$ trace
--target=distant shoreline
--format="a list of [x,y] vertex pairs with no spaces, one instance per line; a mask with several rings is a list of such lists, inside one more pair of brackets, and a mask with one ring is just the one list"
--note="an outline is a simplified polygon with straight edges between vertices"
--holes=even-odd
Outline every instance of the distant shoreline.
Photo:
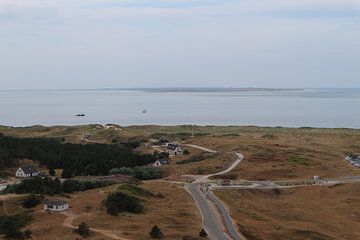
[[155,88],[104,88],[82,89],[14,89],[0,90],[4,92],[16,92],[39,91],[41,92],[46,91],[60,91],[58,92],[65,91],[129,91],[150,92],[211,92],[266,92],[270,92],[293,91],[300,91],[311,90],[311,88],[262,88],[248,87],[244,88],[222,87],[157,87],[159,88],[153,87]]
[[132,128],[139,128],[143,127],[148,128],[154,127],[155,128],[178,128],[176,127],[185,128],[230,128],[243,128],[266,129],[283,129],[306,130],[352,130],[359,131],[360,128],[340,127],[319,127],[303,126],[299,127],[279,126],[272,126],[250,125],[204,125],[188,124],[166,125],[151,124],[137,125],[123,125],[110,123],[104,124],[92,123],[94,124],[65,125],[67,124],[61,125],[38,125],[18,126],[0,125],[0,130],[5,128],[12,129],[20,129],[43,128],[72,128],[89,127],[93,127],[100,126],[106,128],[105,126],[109,126],[126,129],[127,128],[131,129]]

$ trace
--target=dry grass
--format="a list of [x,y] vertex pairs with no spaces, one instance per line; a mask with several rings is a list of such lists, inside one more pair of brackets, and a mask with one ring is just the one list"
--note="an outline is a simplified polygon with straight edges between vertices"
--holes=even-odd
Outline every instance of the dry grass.
[[[98,229],[110,231],[121,237],[132,239],[150,239],[148,234],[152,226],[156,224],[162,229],[166,239],[180,239],[185,235],[191,235],[196,236],[201,228],[201,220],[194,202],[189,194],[183,189],[182,185],[156,181],[148,182],[140,186],[152,192],[152,196],[147,197],[142,200],[146,210],[144,214],[133,214],[125,213],[116,217],[107,214],[105,208],[102,204],[102,200],[105,199],[110,192],[115,191],[118,185],[111,186],[101,189],[96,189],[69,195],[70,198],[62,197],[56,197],[69,201],[70,205],[70,212],[78,216],[74,221],[74,225],[78,225],[82,222],[86,222],[90,227]],[[53,213],[49,214],[42,211],[42,205],[38,205],[31,213],[34,219],[26,228],[33,230],[33,238],[39,240],[45,240],[49,239],[60,240],[69,239],[73,240],[79,237],[72,229],[61,226],[67,216],[57,213]],[[6,200],[6,206],[9,214],[21,213],[27,211],[21,207],[20,201]],[[110,239],[94,232],[88,239]],[[4,214],[3,208],[0,212]]]
[[71,200],[72,211],[80,213],[86,211],[86,208],[91,209],[88,213],[77,219],[74,223],[86,222],[92,227],[103,229],[107,229],[120,230],[122,236],[132,239],[149,239],[148,234],[152,226],[156,224],[162,229],[166,239],[178,239],[187,234],[197,235],[201,228],[201,221],[197,211],[196,206],[191,197],[180,185],[161,182],[148,182],[141,186],[158,196],[148,197],[143,203],[146,210],[144,214],[123,214],[116,217],[107,214],[101,202],[107,195],[107,191],[88,191],[83,194],[79,194]]
[[277,239],[299,240],[306,239],[326,240],[330,239],[347,240],[351,240],[360,239],[360,203],[358,200],[360,196],[360,184],[350,184],[330,187],[318,187],[298,188],[275,191],[273,190],[219,190],[216,193],[227,205],[240,231],[249,237],[248,239],[264,240]]
[[273,180],[296,179],[308,179],[316,175],[327,178],[355,175],[360,175],[360,170],[351,165],[343,159],[347,154],[353,152],[360,152],[360,146],[353,143],[360,142],[360,136],[358,131],[351,131],[341,134],[345,130],[326,130],[314,133],[309,130],[296,131],[289,133],[286,131],[279,131],[270,138],[265,136],[266,132],[256,133],[247,133],[237,137],[207,137],[192,139],[191,142],[224,152],[240,152],[245,155],[245,159],[232,173],[238,174],[238,179],[255,180]]

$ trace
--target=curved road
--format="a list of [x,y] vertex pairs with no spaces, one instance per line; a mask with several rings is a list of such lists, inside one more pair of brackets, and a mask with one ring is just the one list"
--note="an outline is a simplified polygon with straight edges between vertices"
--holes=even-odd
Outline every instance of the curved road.
[[230,239],[237,240],[243,240],[247,238],[238,233],[234,226],[230,215],[226,208],[220,200],[215,196],[210,191],[208,186],[204,186],[208,180],[209,177],[226,173],[234,169],[244,158],[242,154],[236,154],[238,158],[230,167],[223,171],[218,173],[204,176],[193,176],[196,180],[192,183],[186,186],[185,189],[191,194],[195,201],[200,211],[202,218],[203,224],[210,238],[216,240],[226,240]]

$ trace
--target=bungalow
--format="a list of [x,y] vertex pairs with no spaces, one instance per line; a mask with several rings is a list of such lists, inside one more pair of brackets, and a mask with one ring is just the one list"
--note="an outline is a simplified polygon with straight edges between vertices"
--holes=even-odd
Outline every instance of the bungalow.
[[156,167],[158,166],[167,165],[171,164],[169,163],[171,162],[167,159],[161,159],[159,160],[158,160],[152,165]]
[[44,211],[50,211],[59,212],[64,211],[68,209],[69,209],[69,203],[61,200],[49,200],[44,203]]
[[180,155],[184,152],[183,151],[179,145],[174,143],[170,143],[166,145],[166,152],[167,152],[171,155]]
[[40,173],[37,169],[31,166],[21,166],[23,167],[19,167],[15,174],[17,178],[18,177],[24,178],[27,177],[35,177],[39,175]]

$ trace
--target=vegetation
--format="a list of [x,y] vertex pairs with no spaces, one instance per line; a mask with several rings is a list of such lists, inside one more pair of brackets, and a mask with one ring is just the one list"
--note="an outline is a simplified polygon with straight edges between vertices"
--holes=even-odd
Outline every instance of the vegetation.
[[183,152],[184,155],[189,155],[190,154],[189,150],[185,149]]
[[290,157],[288,160],[288,161],[297,165],[302,165],[306,166],[309,165],[307,161],[308,160],[300,157],[294,156],[295,157]]
[[0,216],[0,234],[3,234],[6,238],[15,239],[23,239],[26,237],[31,236],[31,231],[29,230],[24,231],[26,232],[21,232],[21,228],[22,228],[28,224],[32,219],[29,215],[14,215],[12,216]]
[[208,235],[205,229],[201,229],[200,234],[199,232],[199,237],[203,238],[207,238],[208,236]]
[[132,147],[138,145],[134,143],[124,145],[122,144],[81,144],[63,143],[57,139],[45,138],[21,138],[6,136],[0,134],[0,168],[11,167],[17,165],[17,159],[30,159],[38,161],[43,165],[46,165],[49,169],[64,168],[64,177],[70,177],[74,175],[107,175],[112,168],[131,167],[146,165],[154,161],[152,154],[142,154],[134,151]]
[[23,234],[24,238],[31,238],[32,236],[32,231],[28,229],[24,231]]
[[208,153],[201,153],[196,155],[195,155],[187,159],[180,161],[179,161],[175,163],[181,165],[195,162],[200,162],[208,158],[210,154]]
[[159,179],[164,177],[164,170],[160,168],[154,167],[142,167],[128,168],[124,167],[122,168],[115,168],[111,170],[110,169],[110,174],[121,174],[128,175],[132,176],[137,179],[142,180]]
[[136,213],[136,214],[144,212],[144,208],[139,199],[138,198],[126,193],[122,192],[116,192],[114,193],[110,193],[106,199],[104,201],[104,205],[106,206],[108,214],[115,216],[116,216],[120,213],[125,212]]
[[48,173],[49,173],[50,176],[55,176],[56,174],[55,170],[53,169],[49,169]]
[[[26,193],[37,194],[52,195],[64,193],[71,193],[77,191],[83,191],[92,189],[99,188],[112,184],[111,182],[105,181],[84,181],[66,180],[62,184],[58,178],[53,180],[50,178],[45,178],[35,177],[37,178],[24,179],[20,184],[8,185],[4,192],[7,193],[13,193],[22,194]],[[33,201],[34,199],[30,200]]]
[[76,232],[81,236],[84,237],[86,237],[90,235],[90,228],[87,223],[82,222],[75,231]]
[[63,192],[67,193],[71,193],[76,192],[89,190],[99,188],[105,187],[110,185],[113,184],[112,182],[108,181],[83,181],[69,180],[65,180],[62,185],[63,189]]
[[153,196],[154,194],[149,191],[131,184],[121,184],[117,189],[117,191],[130,194],[131,195],[138,198]]
[[59,179],[57,178],[54,180],[47,178],[36,177],[36,178],[25,179],[20,182],[22,183],[12,185],[8,185],[6,189],[3,191],[6,193],[12,193],[23,194],[27,193],[36,194],[40,194],[51,195],[58,194],[62,193],[62,185]]
[[159,239],[164,237],[164,236],[160,228],[156,225],[154,225],[151,230],[149,234],[151,238],[155,239]]
[[33,208],[40,204],[41,202],[41,197],[33,195],[29,195],[31,196],[26,197],[23,202],[22,205],[25,208]]
[[211,177],[211,179],[224,179],[235,180],[238,176],[238,174],[232,173],[225,173],[227,174],[216,175]]

